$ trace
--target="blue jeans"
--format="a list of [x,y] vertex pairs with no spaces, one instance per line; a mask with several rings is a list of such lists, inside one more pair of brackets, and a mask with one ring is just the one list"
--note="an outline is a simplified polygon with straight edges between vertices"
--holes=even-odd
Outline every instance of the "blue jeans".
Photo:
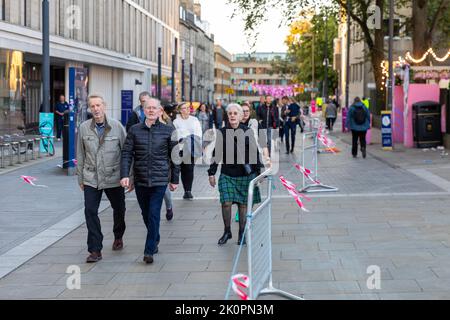
[[139,205],[141,209],[144,222],[147,228],[147,235],[144,254],[147,255],[153,255],[156,250],[158,243],[160,240],[160,236],[159,232],[160,228],[160,217],[162,205],[167,186],[151,187],[140,187],[136,186],[136,193]]

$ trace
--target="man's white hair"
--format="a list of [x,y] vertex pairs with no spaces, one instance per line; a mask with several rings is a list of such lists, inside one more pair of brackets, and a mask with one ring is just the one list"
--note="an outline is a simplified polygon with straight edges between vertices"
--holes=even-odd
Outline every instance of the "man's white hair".
[[161,104],[161,101],[159,99],[152,97],[151,96],[149,100],[148,98],[148,102],[147,100],[144,106],[145,108],[149,103],[151,101],[156,101],[157,105],[157,107],[161,108],[162,110],[163,108]]
[[90,103],[92,99],[99,99],[101,100],[103,105],[106,106],[106,104],[105,100],[102,95],[98,94],[94,93],[96,94],[93,94],[89,95],[88,100],[88,107],[90,107]]

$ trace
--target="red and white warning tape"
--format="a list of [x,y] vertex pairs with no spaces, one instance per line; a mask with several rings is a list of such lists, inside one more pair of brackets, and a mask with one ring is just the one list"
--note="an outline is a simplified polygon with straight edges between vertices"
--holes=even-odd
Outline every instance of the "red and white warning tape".
[[21,176],[21,179],[26,183],[34,187],[48,188],[47,186],[43,185],[36,185],[34,182],[38,180],[37,178],[29,176]]
[[249,300],[249,298],[248,294],[244,291],[241,289],[248,289],[249,285],[250,285],[250,281],[249,277],[243,274],[237,274],[232,277],[232,288],[235,293],[243,300]]

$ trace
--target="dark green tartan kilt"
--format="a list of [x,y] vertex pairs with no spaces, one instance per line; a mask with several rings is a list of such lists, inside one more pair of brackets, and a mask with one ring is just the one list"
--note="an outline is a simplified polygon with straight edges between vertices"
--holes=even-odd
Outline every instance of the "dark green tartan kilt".
[[[225,175],[221,174],[218,185],[219,189],[221,203],[230,202],[238,204],[243,204],[247,205],[248,199],[248,193],[250,182],[258,176],[255,173],[249,176],[237,177],[232,177]],[[255,187],[253,205],[261,203],[261,196],[259,187]]]

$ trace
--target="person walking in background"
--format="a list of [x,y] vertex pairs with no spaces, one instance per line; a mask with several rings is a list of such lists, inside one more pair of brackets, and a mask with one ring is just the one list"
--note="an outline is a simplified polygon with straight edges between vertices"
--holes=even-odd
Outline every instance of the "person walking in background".
[[134,109],[129,118],[126,127],[126,131],[129,132],[130,128],[135,125],[144,122],[146,118],[145,115],[144,110],[143,108],[147,101],[151,98],[151,94],[149,92],[145,91],[139,95],[139,97],[140,105]]
[[213,119],[213,123],[216,129],[220,129],[226,124],[227,120],[226,115],[226,111],[223,106],[222,102],[219,98],[216,102],[216,106],[214,108],[212,112]]
[[57,136],[57,140],[61,142],[62,133],[64,125],[64,116],[67,110],[68,112],[69,110],[69,105],[67,101],[66,103],[65,97],[64,95],[60,95],[59,100],[55,107],[56,120]]
[[[88,263],[95,263],[102,260],[103,238],[98,209],[104,192],[108,198],[113,209],[114,225],[113,229],[115,240],[112,247],[114,251],[123,249],[123,236],[126,228],[125,221],[125,192],[120,183],[120,158],[126,135],[125,130],[120,122],[106,117],[105,111],[106,107],[103,97],[99,95],[91,95],[88,99],[89,107],[93,115],[93,119],[83,122],[79,128],[78,141],[77,166],[78,182],[84,195],[86,225],[88,230],[88,250],[90,254],[86,261]],[[127,186],[130,190],[134,189],[131,181]]]
[[288,105],[288,102],[287,97],[283,97],[278,105],[279,111],[280,126],[279,129],[279,135],[281,139],[281,143],[285,142],[284,141],[286,127],[286,123],[287,119],[286,113]]
[[262,129],[267,129],[267,144],[270,154],[272,151],[272,138],[273,131],[277,130],[280,124],[279,113],[278,107],[272,103],[272,96],[266,96],[266,100],[265,104],[259,107],[257,113],[258,119]]
[[183,199],[188,200],[193,200],[192,187],[194,178],[195,162],[195,158],[202,157],[202,130],[201,125],[198,119],[190,115],[189,103],[181,103],[178,109],[179,114],[173,123],[178,135],[179,139],[183,141],[183,162],[181,165],[181,178],[184,190],[184,194]]
[[[164,197],[164,201],[166,208],[166,220],[168,221],[172,221],[174,216],[173,206],[172,193],[169,186],[168,186],[165,193]],[[168,115],[164,109],[163,110],[159,119],[161,123],[173,127],[173,122],[169,115]],[[160,237],[158,235],[158,242]]]
[[159,100],[152,98],[144,104],[144,111],[147,119],[142,123],[132,127],[129,132],[124,145],[122,153],[121,172],[121,185],[125,188],[129,188],[130,184],[130,172],[133,165],[133,171],[137,197],[147,231],[143,261],[148,264],[153,263],[155,254],[159,251],[158,247],[160,240],[160,216],[163,199],[168,186],[172,192],[178,188],[179,178],[179,166],[172,161],[171,155],[173,150],[177,145],[176,139],[173,139],[174,127],[161,123],[159,119],[163,111],[163,109]]
[[334,125],[336,121],[337,117],[337,107],[330,99],[327,101],[327,105],[325,113],[326,121],[326,125],[328,130],[333,131]]
[[346,126],[352,131],[352,154],[354,158],[357,158],[358,150],[358,140],[359,140],[363,157],[365,159],[367,155],[366,144],[366,137],[367,131],[370,127],[370,112],[361,101],[360,97],[356,97],[353,105],[349,109]]
[[213,118],[208,106],[204,103],[202,103],[196,113],[196,117],[199,121],[201,125],[203,135],[207,130],[214,128],[213,127]]
[[[229,122],[227,126],[221,129],[217,134],[222,136],[221,145],[216,144],[213,156],[214,161],[211,165],[208,171],[210,185],[215,188],[216,184],[216,180],[215,176],[217,172],[219,164],[222,164],[221,169],[221,173],[218,184],[225,232],[218,242],[219,245],[224,245],[232,238],[231,225],[231,210],[233,204],[237,204],[239,208],[239,238],[238,245],[245,244],[244,232],[246,225],[246,219],[248,199],[248,193],[250,182],[260,174],[262,165],[260,159],[254,134],[244,134],[251,129],[241,123],[243,116],[243,109],[237,104],[230,104],[227,109]],[[238,145],[237,141],[239,134],[236,130],[241,130],[241,134],[245,136],[245,150],[238,150]],[[254,199],[253,204],[261,203],[261,197],[259,188],[255,188]],[[234,155],[233,159],[228,159],[227,155],[232,149]],[[255,154],[257,156],[254,164],[250,163]],[[215,158],[216,153],[222,155],[220,159]]]
[[294,153],[296,139],[297,125],[302,121],[301,116],[301,110],[299,105],[293,100],[285,96],[286,101],[288,101],[291,103],[287,107],[286,112],[285,110],[286,116],[286,127],[285,131],[286,139],[286,154]]

